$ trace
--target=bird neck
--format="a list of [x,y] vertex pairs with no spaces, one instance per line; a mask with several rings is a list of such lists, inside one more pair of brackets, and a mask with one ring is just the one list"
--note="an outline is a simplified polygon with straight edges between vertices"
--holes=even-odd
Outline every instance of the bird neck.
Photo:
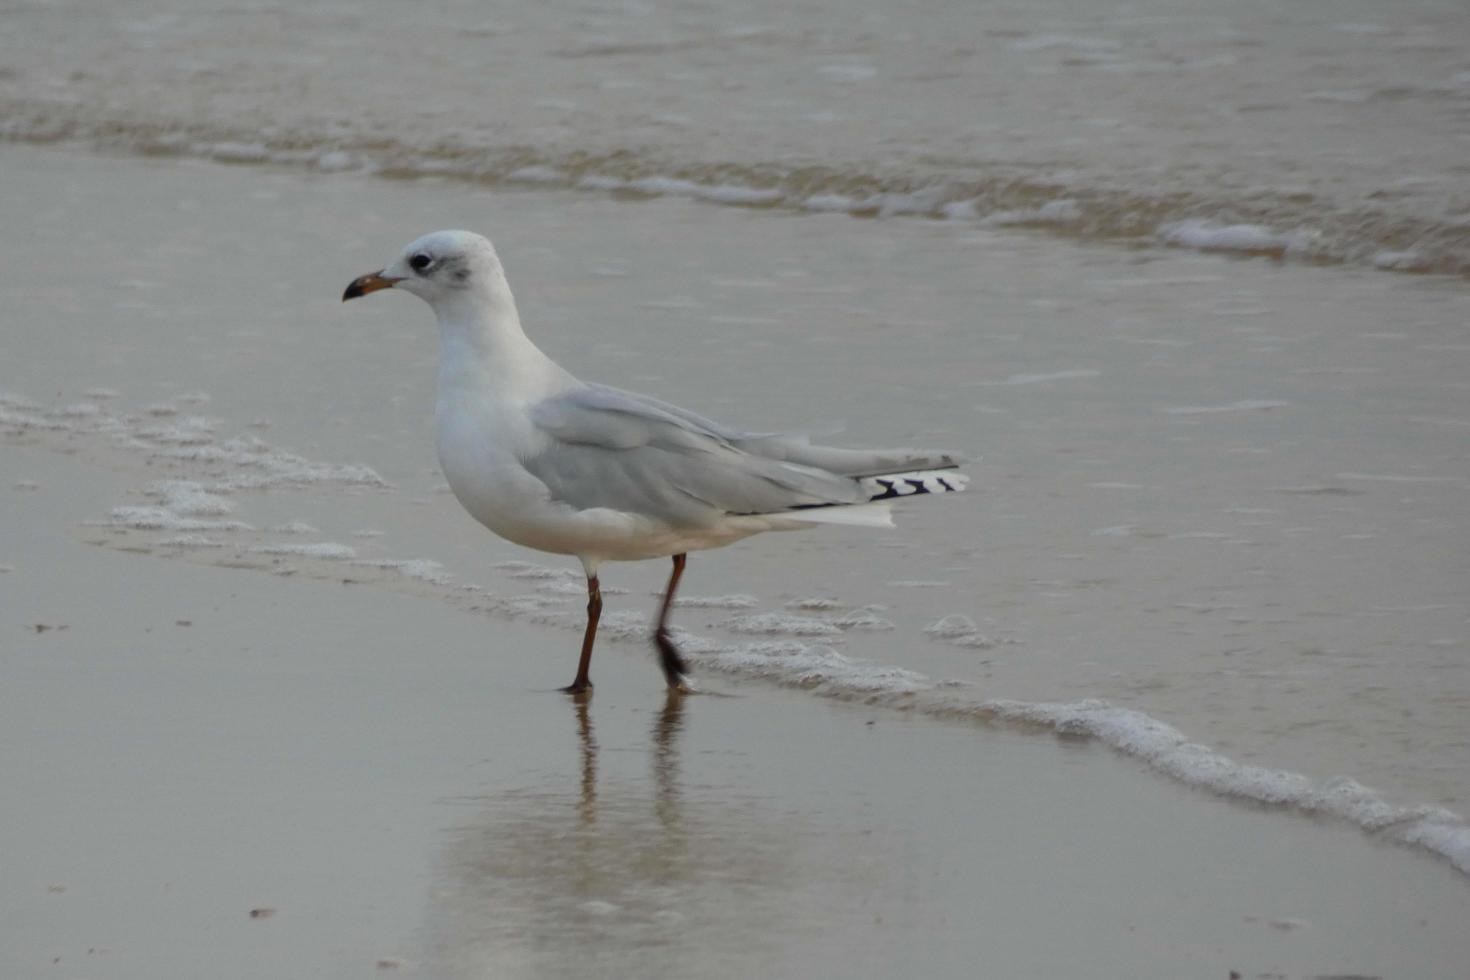
[[440,328],[440,364],[439,379],[441,392],[463,389],[491,393],[498,397],[521,401],[535,401],[576,383],[574,379],[527,338],[521,326],[514,298],[502,274],[485,286],[443,297],[434,305]]

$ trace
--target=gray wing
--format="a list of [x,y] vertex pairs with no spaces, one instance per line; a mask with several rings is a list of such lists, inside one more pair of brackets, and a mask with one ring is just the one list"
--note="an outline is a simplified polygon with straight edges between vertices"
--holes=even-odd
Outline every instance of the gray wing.
[[863,502],[868,497],[854,477],[929,467],[955,466],[957,461],[948,455],[901,450],[883,451],[850,450],[811,446],[803,435],[742,433],[656,399],[599,385],[588,385],[544,400],[531,408],[531,421],[551,439],[547,450],[523,462],[527,469],[549,487],[554,498],[581,509],[605,507],[659,518],[677,524],[703,524],[724,514],[765,514],[802,507]]
[[772,459],[790,462],[844,476],[858,478],[910,471],[955,468],[967,461],[963,456],[948,452],[907,448],[891,449],[854,449],[812,445],[809,436],[803,432],[753,433],[730,429],[687,410],[644,395],[599,385],[589,385],[591,389],[673,417],[681,423],[712,434],[747,452]]
[[541,453],[522,462],[530,472],[548,486],[553,498],[580,509],[608,508],[655,517],[677,525],[701,525],[726,514],[761,514],[812,505],[854,503],[867,498],[853,478],[742,449],[742,435],[675,407],[606,387],[588,386],[545,399],[531,408],[530,418],[550,439],[550,445]]

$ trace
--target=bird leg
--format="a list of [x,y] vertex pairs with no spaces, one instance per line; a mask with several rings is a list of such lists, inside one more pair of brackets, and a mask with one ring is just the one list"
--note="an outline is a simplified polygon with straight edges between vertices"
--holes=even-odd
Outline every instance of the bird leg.
[[682,553],[673,556],[673,569],[660,608],[654,638],[660,657],[660,666],[663,671],[669,688],[674,691],[686,691],[684,679],[688,672],[687,664],[670,637],[667,628],[668,614],[686,563],[686,555]]
[[588,575],[587,585],[589,598],[587,608],[587,623],[576,677],[571,685],[562,689],[565,693],[579,694],[589,690],[592,686],[589,677],[590,661],[602,605],[599,583],[596,575]]

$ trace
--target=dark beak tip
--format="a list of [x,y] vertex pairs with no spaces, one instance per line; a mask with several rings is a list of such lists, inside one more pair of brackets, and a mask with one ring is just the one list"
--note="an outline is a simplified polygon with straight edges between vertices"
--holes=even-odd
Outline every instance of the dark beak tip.
[[390,288],[400,280],[396,278],[385,277],[380,271],[361,276],[351,282],[343,293],[342,300],[345,301],[363,296],[379,290]]

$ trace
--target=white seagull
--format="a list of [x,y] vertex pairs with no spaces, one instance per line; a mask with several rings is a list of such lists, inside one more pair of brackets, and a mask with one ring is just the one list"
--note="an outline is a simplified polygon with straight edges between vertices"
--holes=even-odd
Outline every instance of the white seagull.
[[496,534],[522,546],[579,557],[588,580],[587,620],[576,677],[566,692],[590,690],[589,667],[601,606],[598,576],[600,563],[672,556],[673,570],[660,604],[654,638],[669,689],[684,692],[687,665],[667,632],[668,615],[689,551],[719,547],[762,531],[800,529],[824,523],[891,527],[890,505],[898,497],[963,490],[967,482],[953,454],[910,450],[856,450],[814,446],[801,434],[759,434],[737,431],[651,397],[580,381],[527,339],[500,260],[489,239],[467,231],[439,231],[414,240],[390,266],[352,281],[343,294],[343,301],[388,288],[404,289],[429,303],[438,319],[441,349],[436,410],[438,455],[450,488],[469,514]]

